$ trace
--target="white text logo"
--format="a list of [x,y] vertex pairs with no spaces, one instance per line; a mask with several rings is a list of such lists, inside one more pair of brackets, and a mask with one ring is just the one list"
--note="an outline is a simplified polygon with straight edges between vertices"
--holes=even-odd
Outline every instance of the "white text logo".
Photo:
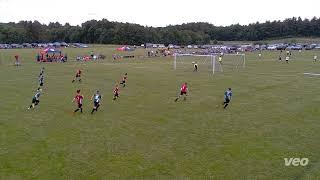
[[285,166],[292,166],[290,165],[295,166],[304,166],[308,165],[309,161],[309,159],[307,158],[284,158],[285,164]]

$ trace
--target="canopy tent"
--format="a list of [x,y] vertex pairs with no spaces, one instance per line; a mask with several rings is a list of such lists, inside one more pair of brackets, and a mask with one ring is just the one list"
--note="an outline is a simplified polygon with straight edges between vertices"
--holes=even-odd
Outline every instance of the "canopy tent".
[[47,48],[43,50],[39,53],[43,54],[54,53],[60,53],[62,52],[58,49],[52,48]]
[[67,60],[67,56],[63,54],[61,50],[51,47],[44,49],[39,52],[36,57],[37,62],[66,62]]

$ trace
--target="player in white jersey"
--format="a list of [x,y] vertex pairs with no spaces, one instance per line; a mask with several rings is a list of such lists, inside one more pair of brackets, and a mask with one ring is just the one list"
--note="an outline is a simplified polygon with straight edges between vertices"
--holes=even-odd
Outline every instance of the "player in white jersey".
[[91,112],[92,115],[94,112],[94,111],[98,111],[98,109],[100,105],[101,99],[102,97],[99,91],[95,91],[97,92],[92,96],[91,100],[93,100],[93,104],[94,104],[92,111]]
[[34,110],[35,106],[37,106],[39,104],[40,100],[39,100],[42,90],[41,88],[38,88],[35,95],[33,96],[32,103],[29,107],[28,109],[29,109],[33,108]]

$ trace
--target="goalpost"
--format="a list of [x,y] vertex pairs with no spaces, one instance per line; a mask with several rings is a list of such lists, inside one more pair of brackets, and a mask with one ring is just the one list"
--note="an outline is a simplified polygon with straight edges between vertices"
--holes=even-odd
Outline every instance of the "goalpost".
[[[174,54],[174,58],[173,67],[174,70],[179,70],[192,71],[191,69],[193,68],[193,64],[198,64],[199,70],[200,71],[208,71],[212,73],[213,74],[217,72],[224,72],[224,70],[229,71],[240,68],[245,68],[246,64],[246,59],[245,54],[222,54],[224,55],[218,54],[203,55],[189,54]],[[222,61],[219,61],[220,58],[222,58]]]

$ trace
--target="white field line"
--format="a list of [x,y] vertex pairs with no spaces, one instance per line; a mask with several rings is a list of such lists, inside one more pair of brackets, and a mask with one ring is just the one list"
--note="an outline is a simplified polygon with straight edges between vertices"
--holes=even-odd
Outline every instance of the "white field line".
[[305,75],[316,76],[320,76],[320,74],[314,73],[302,73]]

